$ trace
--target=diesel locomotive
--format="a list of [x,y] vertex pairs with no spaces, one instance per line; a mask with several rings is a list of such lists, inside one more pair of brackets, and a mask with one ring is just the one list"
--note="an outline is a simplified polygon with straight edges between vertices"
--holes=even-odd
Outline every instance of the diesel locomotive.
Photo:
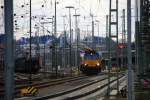
[[102,60],[99,54],[95,51],[89,48],[85,48],[83,57],[81,63],[80,67],[80,71],[85,74],[97,74],[101,72],[102,68]]

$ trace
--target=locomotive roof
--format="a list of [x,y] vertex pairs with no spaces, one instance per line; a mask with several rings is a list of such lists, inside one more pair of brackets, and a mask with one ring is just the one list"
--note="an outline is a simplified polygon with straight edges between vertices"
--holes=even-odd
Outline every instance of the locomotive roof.
[[98,53],[94,50],[90,48],[86,48],[84,49],[85,53],[89,53],[90,54],[91,53],[96,54]]

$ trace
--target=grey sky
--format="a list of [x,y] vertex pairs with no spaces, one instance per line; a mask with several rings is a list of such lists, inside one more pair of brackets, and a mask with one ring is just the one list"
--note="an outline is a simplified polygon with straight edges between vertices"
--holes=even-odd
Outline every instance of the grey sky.
[[[79,26],[81,29],[82,35],[85,35],[85,31],[87,30],[87,25],[92,25],[91,24],[90,12],[91,13],[95,15],[94,19],[100,21],[100,36],[104,36],[105,34],[105,28],[106,15],[109,14],[109,0],[57,0],[60,3],[58,4],[57,5],[57,29],[58,33],[61,33],[63,30],[63,17],[61,16],[65,15],[67,16],[65,19],[66,26],[66,30],[70,29],[69,28],[68,22],[69,24],[68,15],[68,9],[64,8],[67,6],[73,6],[78,9],[76,13],[81,15],[79,21]],[[16,20],[19,22],[17,22],[19,29],[16,33],[16,37],[18,38],[22,36],[27,36],[26,32],[27,33],[29,29],[29,6],[26,4],[29,4],[29,0],[14,0],[14,13],[18,14],[17,15]],[[44,16],[50,17],[54,15],[54,2],[55,0],[32,0],[32,15],[35,16],[41,17]],[[119,2],[119,33],[121,33],[121,22],[122,9],[126,9],[126,1],[128,0],[118,0]],[[35,23],[39,23],[39,18],[35,18],[33,22],[33,27]],[[47,29],[51,31],[51,25],[49,24],[50,25],[45,25]],[[72,28],[74,28],[74,18],[72,15]],[[95,35],[99,35],[97,33],[97,24],[95,27]],[[73,16],[75,14],[75,10],[73,8],[71,11]],[[134,8],[134,1],[132,0],[132,8]],[[91,27],[89,26],[89,32],[91,31]],[[134,15],[134,9],[132,10],[133,14],[131,15]],[[24,16],[24,18],[20,18],[20,16]],[[33,32],[37,31],[33,28]],[[40,28],[41,32],[42,34],[42,28]],[[115,0],[112,0],[114,4]],[[132,30],[134,34],[134,29],[132,29]],[[20,6],[23,5],[24,5],[24,7]],[[41,6],[44,5],[44,7]]]

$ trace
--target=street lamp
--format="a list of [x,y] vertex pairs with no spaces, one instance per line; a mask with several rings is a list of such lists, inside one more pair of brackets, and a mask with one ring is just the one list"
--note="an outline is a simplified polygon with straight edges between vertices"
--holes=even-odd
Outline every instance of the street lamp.
[[71,73],[72,76],[72,70],[71,57],[71,53],[72,55],[71,50],[71,41],[72,35],[71,22],[71,14],[70,9],[75,7],[71,6],[67,6],[65,7],[69,9],[69,17],[70,29],[70,46],[69,44],[70,50],[70,61]]

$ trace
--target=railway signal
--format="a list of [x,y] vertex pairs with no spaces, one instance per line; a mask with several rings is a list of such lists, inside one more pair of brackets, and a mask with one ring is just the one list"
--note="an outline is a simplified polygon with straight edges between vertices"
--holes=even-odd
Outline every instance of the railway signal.
[[118,44],[117,47],[118,49],[122,49],[125,48],[125,45],[122,43]]

